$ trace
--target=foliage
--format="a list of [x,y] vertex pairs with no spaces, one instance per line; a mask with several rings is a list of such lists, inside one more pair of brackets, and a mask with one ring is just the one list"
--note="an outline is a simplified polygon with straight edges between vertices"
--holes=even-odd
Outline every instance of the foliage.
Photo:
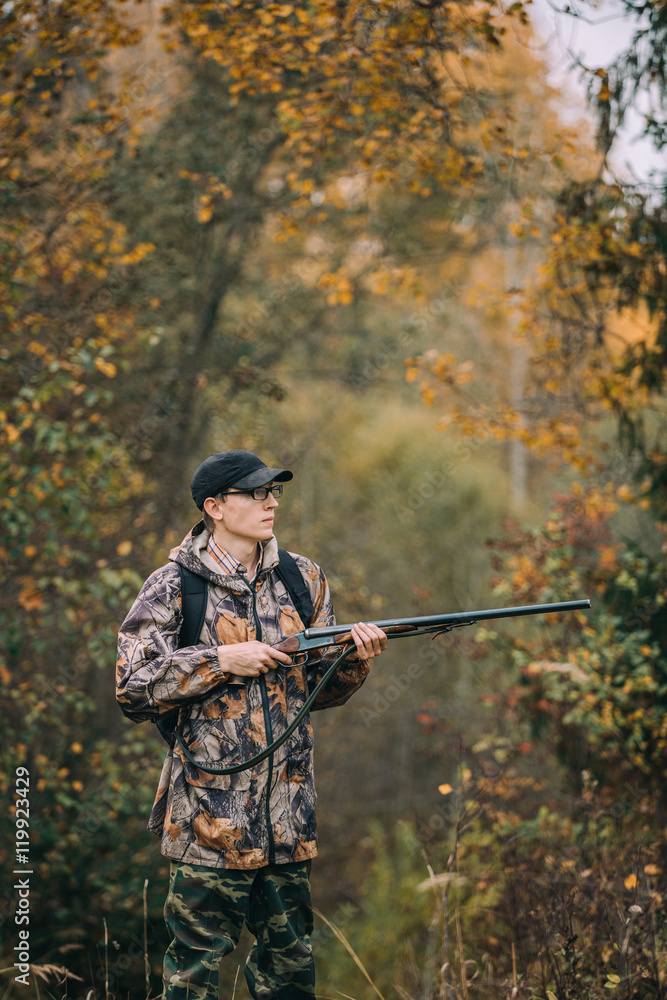
[[[600,1000],[612,992],[626,1000],[662,996],[667,938],[663,887],[667,850],[664,834],[665,596],[664,552],[642,553],[637,545],[611,541],[616,503],[582,495],[560,497],[544,529],[521,531],[508,522],[506,537],[495,543],[498,594],[519,602],[591,595],[592,610],[503,633],[479,630],[475,642],[487,655],[483,676],[485,711],[467,716],[464,736],[448,700],[430,698],[416,717],[432,769],[440,767],[439,803],[433,800],[416,822],[398,823],[390,849],[396,869],[410,873],[411,885],[394,876],[393,891],[413,896],[410,913],[430,899],[430,914],[419,928],[409,929],[422,982],[408,980],[411,962],[396,963],[389,977],[373,951],[370,932],[346,916],[345,932],[384,993],[393,986],[410,995],[556,997],[560,1000]],[[377,896],[375,876],[368,876],[361,891],[366,909]],[[381,866],[388,847],[371,840]],[[405,849],[413,862],[405,868]]]
[[[133,241],[105,203],[103,189],[110,158],[133,139],[138,122],[131,115],[124,87],[112,87],[103,69],[105,51],[133,46],[139,37],[116,3],[4,4],[1,14],[3,79],[0,118],[0,161],[3,168],[0,289],[3,381],[0,418],[4,572],[0,664],[3,743],[0,753],[0,788],[13,795],[16,766],[27,767],[31,778],[30,860],[41,881],[31,884],[33,960],[99,931],[103,911],[133,907],[109,872],[118,864],[118,820],[146,808],[146,785],[120,791],[121,757],[104,733],[108,699],[98,697],[114,664],[115,624],[142,579],[123,562],[133,548],[119,511],[143,482],[117,433],[113,384],[123,371],[128,344],[136,336],[131,309],[116,309],[109,291],[152,251],[150,241]],[[2,954],[12,954],[15,900],[8,886],[2,897]],[[15,805],[1,817],[3,870],[13,869]],[[128,884],[139,885],[145,862],[126,849]],[[65,934],[47,933],[50,917]],[[88,956],[77,968],[87,974]],[[83,909],[85,920],[71,920]]]
[[[455,733],[447,707],[434,701],[418,717],[426,738],[425,746],[437,754],[459,753],[459,769],[438,789],[451,806],[442,813],[451,821],[443,844],[436,824],[423,819],[417,829],[418,841],[438,862],[431,883],[444,932],[448,927],[451,951],[442,955],[453,977],[491,997],[516,986],[525,996],[544,996],[547,988],[561,1000],[602,997],[606,988],[626,997],[662,996],[662,972],[667,944],[661,886],[667,855],[664,833],[665,769],[665,560],[659,546],[647,555],[637,544],[612,541],[614,502],[581,494],[560,498],[544,529],[524,531],[509,523],[506,538],[495,543],[498,594],[522,602],[591,595],[593,608],[522,635],[481,632],[476,639],[486,650],[503,650],[502,667],[515,681],[507,683],[494,661],[485,674],[487,717],[475,721],[486,732],[476,743]],[[457,929],[462,943],[458,960],[452,960]]]
[[563,498],[545,528],[538,533],[514,533],[511,540],[503,544],[505,579],[527,599],[555,591],[575,595],[591,587],[595,611],[578,615],[578,628],[569,628],[565,643],[516,649],[513,658],[522,675],[526,691],[516,693],[529,712],[537,732],[557,726],[559,748],[575,768],[586,769],[606,784],[646,782],[656,795],[665,795],[665,776],[667,668],[665,618],[665,554],[644,552],[638,543],[614,541],[610,527],[610,503],[602,509],[587,496]]
[[100,200],[99,190],[112,142],[121,142],[127,125],[120,96],[117,107],[108,92],[88,101],[81,96],[100,74],[100,46],[132,45],[136,37],[111,4],[61,4],[8,5],[3,13],[5,74],[2,119],[2,161],[7,170],[2,238],[6,249],[0,281],[0,303],[6,331],[1,354],[4,370],[1,421],[4,446],[0,466],[5,543],[1,552],[6,571],[5,596],[14,591],[18,601],[18,614],[5,599],[3,675],[7,684],[19,678],[22,663],[52,676],[63,665],[82,675],[81,659],[96,658],[110,639],[109,610],[122,606],[138,579],[111,560],[130,551],[111,514],[102,528],[100,513],[127,499],[140,481],[113,429],[113,384],[131,328],[131,312],[107,308],[107,282],[118,281],[152,249],[149,243],[131,244],[124,227],[113,219]]
[[[521,303],[507,302],[508,322],[516,322],[515,347],[526,357],[527,377],[518,398],[511,398],[506,389],[490,399],[473,380],[469,360],[433,349],[407,361],[407,380],[418,383],[426,404],[432,404],[440,393],[447,408],[440,425],[457,424],[469,435],[483,431],[499,440],[516,439],[538,454],[558,454],[584,472],[594,467],[601,473],[608,463],[606,436],[598,430],[609,413],[614,415],[626,450],[640,455],[639,475],[650,477],[653,497],[660,503],[665,465],[659,442],[665,413],[659,397],[662,387],[662,342],[664,266],[662,240],[656,228],[661,209],[650,210],[638,195],[622,196],[618,188],[576,183],[563,192],[549,229],[550,244],[544,250],[545,260],[538,277],[524,277]],[[656,408],[656,419],[649,419],[649,402]]]
[[[655,827],[651,814],[652,797],[645,787],[609,790],[604,795],[589,775],[580,796],[569,795],[551,772],[545,780],[545,749],[528,742],[517,744],[500,737],[487,738],[467,750],[459,781],[441,786],[444,793],[460,800],[453,838],[458,838],[454,863],[432,877],[432,893],[450,888],[449,910],[452,939],[458,922],[461,928],[458,954],[451,948],[451,973],[453,982],[466,980],[467,988],[488,997],[505,996],[515,987],[518,995],[548,997],[548,990],[561,999],[601,998],[615,982],[622,997],[660,996],[659,971],[665,955],[664,902],[659,888],[663,866],[654,841]],[[432,852],[445,858],[453,843],[449,844]]]
[[[360,845],[354,868],[360,890],[339,901],[329,920],[347,938],[369,971],[376,987],[385,996],[393,990],[403,990],[410,996],[416,995],[423,985],[423,970],[429,963],[429,949],[433,947],[432,934],[437,932],[435,928],[429,933],[428,901],[423,897],[415,898],[414,888],[423,873],[423,859],[415,855],[409,840],[390,838],[380,824],[374,823]],[[339,988],[344,981],[355,996],[367,988],[360,973],[326,926],[321,923],[315,929],[314,944],[318,958],[318,982],[326,995]]]
[[[330,156],[339,161],[344,148],[350,154],[344,169],[352,174],[370,171],[374,179],[409,181],[417,192],[430,194],[429,182],[448,187],[453,183],[471,183],[482,168],[479,152],[485,145],[494,146],[506,130],[498,109],[487,117],[483,90],[465,70],[474,67],[475,57],[489,47],[498,46],[513,17],[526,21],[522,3],[504,12],[492,3],[424,6],[414,2],[372,4],[361,2],[342,7],[327,1],[309,8],[287,4],[179,3],[168,8],[168,15],[202,55],[224,67],[229,74],[231,95],[278,94],[276,112],[286,136],[292,167],[287,179],[303,205],[307,205],[315,180]],[[472,121],[477,124],[478,148],[470,147]]]
[[[636,104],[645,116],[646,132],[660,150],[663,141],[665,88],[664,41],[664,9],[661,3],[627,4],[629,29],[635,28],[629,47],[608,68],[579,67],[590,83],[589,94],[598,118],[599,158],[592,157],[588,170],[571,171],[547,205],[531,192],[518,203],[507,225],[507,260],[516,279],[503,308],[505,327],[526,372],[511,391],[512,380],[489,397],[485,383],[471,386],[470,360],[437,348],[406,360],[408,381],[417,383],[428,406],[439,397],[446,403],[441,426],[455,422],[468,434],[484,431],[500,440],[517,440],[538,454],[558,454],[585,473],[594,467],[600,474],[608,464],[608,443],[604,431],[606,415],[613,414],[625,452],[636,459],[637,480],[650,479],[650,497],[658,510],[664,504],[665,460],[662,436],[665,421],[664,380],[667,321],[665,176],[655,178],[653,183],[618,178],[613,171],[612,153],[628,109]],[[540,256],[539,270],[524,265],[530,253]],[[584,8],[568,7],[564,15],[585,16]]]
[[[451,815],[454,828],[442,855],[440,884],[450,886],[453,872],[465,874],[466,850],[487,862],[490,880],[501,889],[487,917],[497,923],[486,939],[485,980],[469,978],[461,955],[461,995],[474,988],[496,995],[598,998],[612,991],[626,997],[663,996],[666,941],[662,881],[666,857],[664,831],[666,650],[665,646],[664,401],[664,193],[604,178],[605,160],[597,176],[568,181],[555,203],[547,241],[539,242],[532,205],[510,223],[507,258],[520,279],[508,302],[504,325],[515,345],[511,358],[523,355],[526,378],[489,396],[488,384],[471,386],[469,359],[434,348],[408,360],[408,381],[418,383],[426,404],[445,398],[444,426],[454,422],[468,435],[484,433],[520,444],[576,468],[584,482],[559,499],[544,527],[525,531],[508,522],[508,537],[495,544],[496,594],[522,602],[590,595],[592,611],[511,642],[494,632],[479,635],[483,647],[505,650],[501,661],[516,679],[509,687],[498,681],[485,699],[495,715],[489,735],[468,750],[458,786],[446,781],[439,790],[461,803]],[[590,72],[600,117],[599,145],[606,157],[630,101],[648,86],[652,103],[646,129],[662,145],[658,112],[664,108],[664,12],[660,4],[626,5],[643,18],[632,45],[608,71]],[[432,704],[421,716],[433,748],[443,744],[450,727],[447,717],[437,720]],[[516,266],[530,246],[542,252],[543,264],[538,275]],[[614,416],[622,451],[614,452],[607,414]],[[480,950],[483,924],[478,921],[473,937]],[[454,926],[444,912],[442,926]]]

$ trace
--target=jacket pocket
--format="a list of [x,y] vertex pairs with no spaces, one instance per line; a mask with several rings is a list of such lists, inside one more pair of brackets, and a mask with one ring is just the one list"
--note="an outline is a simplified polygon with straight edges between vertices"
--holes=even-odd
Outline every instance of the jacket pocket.
[[[183,727],[183,736],[185,745],[198,764],[204,767],[225,768],[236,765],[250,759],[256,751],[249,734],[245,688],[237,688],[231,696],[217,699],[203,704],[192,711]],[[236,772],[229,775],[212,774],[184,759],[177,744],[175,750],[183,761],[184,775],[190,785],[214,789],[235,790],[246,790],[250,787],[252,771],[248,769]]]
[[[242,757],[234,745],[225,745],[220,740],[218,753],[203,754],[198,744],[194,750],[186,738],[185,743],[194,758],[201,767],[193,765],[189,760],[184,760],[179,747],[174,749],[182,761],[185,779],[191,785],[204,788],[230,790],[246,790],[250,788],[252,769],[250,768],[229,774],[217,774],[208,772],[203,768],[226,768],[241,763],[248,758]],[[211,741],[207,740],[209,747]]]

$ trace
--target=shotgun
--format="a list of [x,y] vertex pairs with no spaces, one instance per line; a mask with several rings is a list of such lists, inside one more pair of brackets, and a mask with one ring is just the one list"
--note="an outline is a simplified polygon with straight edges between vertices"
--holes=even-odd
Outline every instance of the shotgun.
[[[389,639],[398,637],[430,634],[434,636],[448,632],[455,628],[478,624],[484,621],[510,617],[566,612],[590,608],[590,599],[522,606],[408,618],[377,621],[371,623],[383,630]],[[291,655],[307,654],[313,650],[352,642],[351,630],[353,625],[314,626],[283,639],[273,647]]]
[[[176,723],[177,711],[172,717],[174,721],[173,727],[159,726],[162,735],[169,743],[175,737],[186,759],[201,771],[212,774],[228,775],[248,769],[262,762],[289,738],[342,661],[356,648],[351,636],[352,624],[308,628],[301,632],[281,639],[274,647],[292,656],[296,662],[306,663],[312,651],[342,645],[343,649],[326,671],[324,675],[309,695],[291,724],[268,746],[250,759],[225,768],[215,768],[199,764],[185,745]],[[434,636],[448,632],[455,628],[478,624],[485,621],[513,617],[542,614],[553,614],[590,608],[590,600],[585,599],[567,602],[561,602],[398,619],[390,619],[372,622],[385,632],[389,639],[405,636],[430,635]],[[283,668],[277,664],[277,669]]]

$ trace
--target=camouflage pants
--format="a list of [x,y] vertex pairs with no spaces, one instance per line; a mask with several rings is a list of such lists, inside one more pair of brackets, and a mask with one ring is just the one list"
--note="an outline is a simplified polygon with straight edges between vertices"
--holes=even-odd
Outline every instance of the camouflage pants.
[[245,922],[256,939],[246,960],[245,975],[251,996],[257,1000],[313,1000],[315,978],[310,936],[313,926],[309,879],[311,863],[307,861],[270,866],[254,870],[213,869],[205,866],[171,863],[169,890],[164,910],[166,924],[172,939],[165,956],[163,974],[163,1000],[218,1000],[218,967],[221,958],[234,950]]

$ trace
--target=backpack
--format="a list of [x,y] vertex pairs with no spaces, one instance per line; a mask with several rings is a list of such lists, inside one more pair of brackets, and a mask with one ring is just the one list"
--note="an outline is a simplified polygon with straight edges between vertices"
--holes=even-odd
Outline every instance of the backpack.
[[[207,600],[207,580],[178,563],[181,577],[182,611],[183,619],[179,635],[178,648],[194,645],[198,642],[204,622]],[[307,628],[311,624],[315,611],[310,594],[295,559],[285,549],[279,549],[279,562],[275,572],[286,588],[295,608]],[[179,708],[174,708],[155,721],[156,727],[165,741],[172,747],[178,719]]]

